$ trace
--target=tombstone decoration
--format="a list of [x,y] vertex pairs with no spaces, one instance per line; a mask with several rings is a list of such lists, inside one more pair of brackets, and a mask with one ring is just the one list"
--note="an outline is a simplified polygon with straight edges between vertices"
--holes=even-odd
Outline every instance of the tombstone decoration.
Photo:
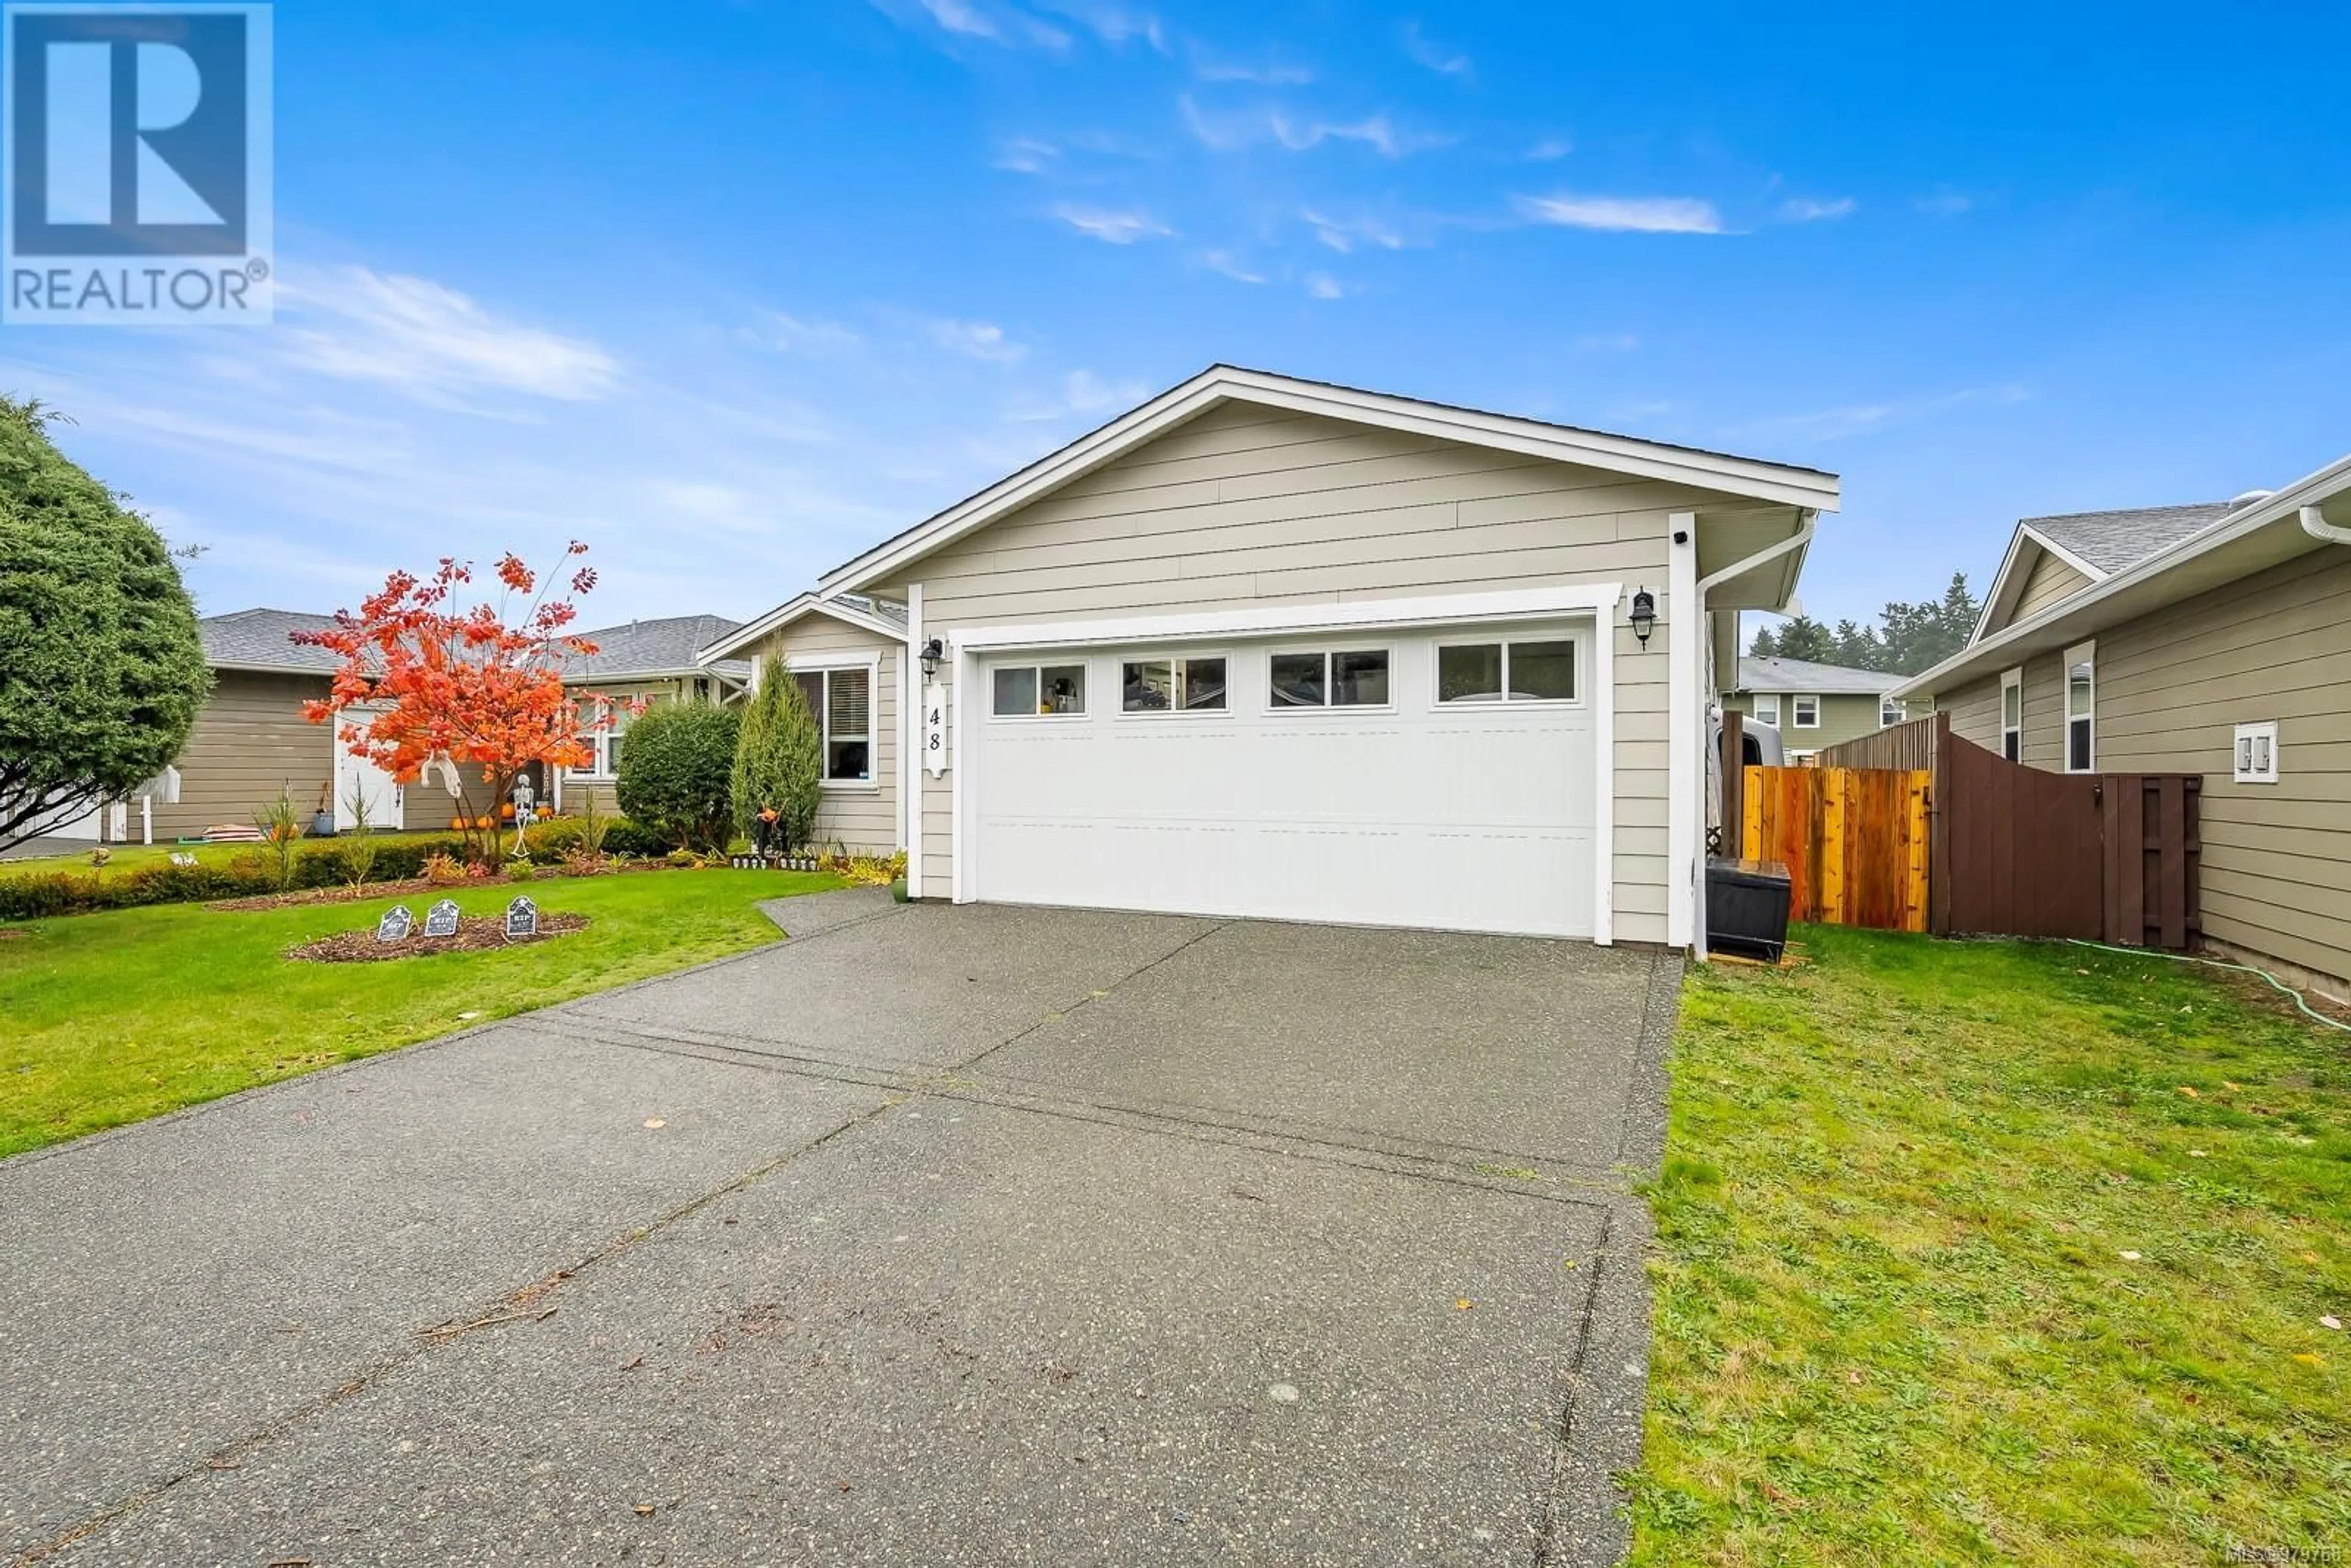
[[506,914],[504,930],[508,938],[533,937],[538,935],[538,912],[534,902],[528,896],[517,896],[510,904]]
[[428,912],[423,934],[428,937],[452,937],[458,934],[460,926],[460,911],[454,900],[444,898],[434,904]]
[[397,943],[409,937],[414,926],[413,913],[404,905],[396,905],[382,915],[376,931],[376,940],[385,943]]

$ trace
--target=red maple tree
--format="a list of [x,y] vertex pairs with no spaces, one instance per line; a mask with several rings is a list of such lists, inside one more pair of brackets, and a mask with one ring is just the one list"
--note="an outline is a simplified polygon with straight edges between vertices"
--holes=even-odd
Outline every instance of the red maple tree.
[[[442,768],[454,796],[465,772],[476,772],[488,789],[486,813],[459,808],[469,857],[486,864],[496,860],[499,812],[520,773],[536,763],[549,770],[587,764],[593,754],[582,737],[608,720],[585,721],[561,677],[564,658],[595,654],[596,645],[565,631],[578,614],[571,599],[592,591],[597,574],[583,565],[569,579],[569,595],[554,597],[518,557],[508,552],[496,565],[500,600],[458,610],[451,601],[473,579],[473,567],[444,557],[430,579],[397,570],[356,612],[338,611],[332,628],[293,633],[293,641],[328,649],[340,657],[328,699],[306,702],[303,716],[312,723],[340,722],[338,735],[352,755],[367,758],[405,786]],[[565,550],[567,559],[587,552],[576,540]],[[516,821],[518,852],[524,823]]]

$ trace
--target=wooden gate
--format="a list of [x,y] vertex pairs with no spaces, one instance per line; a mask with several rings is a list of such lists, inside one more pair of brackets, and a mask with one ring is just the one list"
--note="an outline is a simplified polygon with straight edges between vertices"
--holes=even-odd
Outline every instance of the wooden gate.
[[1930,843],[1928,810],[1929,774],[1923,770],[1750,767],[1743,769],[1741,855],[1745,859],[1781,862],[1790,870],[1791,919],[1902,931],[1925,931],[1928,921]]

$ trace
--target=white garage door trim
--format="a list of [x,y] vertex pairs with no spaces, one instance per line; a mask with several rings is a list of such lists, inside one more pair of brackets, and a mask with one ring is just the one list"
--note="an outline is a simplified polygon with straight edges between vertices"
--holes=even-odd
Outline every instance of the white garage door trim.
[[1274,637],[1291,633],[1415,630],[1586,614],[1593,616],[1591,706],[1594,768],[1593,941],[1604,946],[1613,942],[1614,831],[1614,612],[1623,594],[1622,583],[1566,585],[1488,593],[1297,605],[1051,623],[1004,624],[960,628],[946,637],[955,673],[953,705],[954,744],[950,759],[951,898],[956,904],[974,902],[976,894],[968,867],[972,829],[967,810],[975,795],[966,785],[977,754],[976,726],[985,707],[980,690],[981,655],[995,650],[1104,647],[1226,637]]

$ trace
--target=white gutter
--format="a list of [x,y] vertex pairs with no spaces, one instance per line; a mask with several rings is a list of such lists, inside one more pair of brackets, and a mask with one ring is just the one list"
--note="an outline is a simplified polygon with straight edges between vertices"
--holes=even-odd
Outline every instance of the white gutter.
[[2329,524],[2325,519],[2321,508],[2316,506],[2303,506],[2299,510],[2300,522],[2304,532],[2313,538],[2330,543],[2351,545],[2351,529]]

